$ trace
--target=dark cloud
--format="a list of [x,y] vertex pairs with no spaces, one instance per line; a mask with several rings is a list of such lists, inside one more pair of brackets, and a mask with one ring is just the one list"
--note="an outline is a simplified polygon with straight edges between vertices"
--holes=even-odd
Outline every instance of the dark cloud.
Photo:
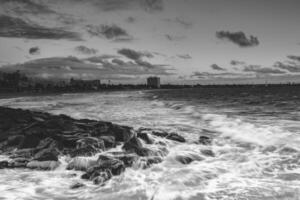
[[281,62],[276,62],[274,65],[274,67],[289,71],[291,73],[299,73],[300,71],[300,65],[292,64],[288,64]]
[[33,55],[37,55],[40,54],[40,48],[38,47],[31,47],[29,50],[29,54]]
[[78,40],[76,41],[81,40],[80,35],[77,33],[69,31],[64,30],[60,28],[50,28],[27,22],[19,18],[12,17],[5,15],[1,15],[0,18],[0,37],[24,38],[31,39],[59,39]]
[[87,78],[90,76],[100,78],[125,76],[146,75],[171,75],[162,65],[151,65],[151,67],[146,67],[131,61],[126,62],[122,60],[118,59],[113,59],[112,61],[106,60],[98,60],[101,62],[88,62],[89,59],[81,59],[74,57],[52,57],[48,58],[38,59],[27,62],[21,64],[9,65],[2,66],[1,69],[3,71],[12,71],[19,70],[33,77],[45,77],[67,78],[74,77]]
[[134,39],[127,33],[127,31],[122,28],[118,26],[113,24],[114,25],[99,25],[101,26],[88,25],[86,26],[87,30],[88,33],[92,36],[104,37],[111,40],[115,39],[116,40],[126,40],[126,41]]
[[104,55],[90,57],[85,59],[85,60],[90,62],[93,63],[101,63],[108,59],[114,59],[119,58],[119,56],[113,55],[104,54]]
[[286,72],[281,70],[268,67],[262,67],[258,65],[247,65],[249,66],[245,66],[243,70],[245,72],[254,72],[258,74],[271,74],[269,75],[276,74],[285,74]]
[[76,47],[75,46],[75,51],[79,52],[79,53],[87,55],[95,54],[99,51],[93,48],[89,48],[85,46],[81,45]]
[[135,60],[139,60],[143,58],[143,57],[152,58],[153,56],[154,55],[149,52],[145,52],[137,51],[131,49],[125,48],[118,50],[118,52],[119,54],[124,56],[128,58],[137,61]]
[[207,79],[224,78],[234,78],[247,77],[250,75],[239,73],[233,73],[229,72],[217,73],[201,72],[193,72],[193,74],[189,76],[192,78],[197,77],[195,78],[202,79]]
[[245,62],[236,60],[231,60],[230,64],[234,66],[238,65],[242,65],[247,64]]
[[1,0],[1,6],[2,6],[7,10],[14,12],[14,13],[19,15],[26,14],[36,14],[34,15],[41,14],[52,14],[56,13],[56,12],[49,8],[49,6],[45,4],[45,0],[44,2],[42,1],[24,0]]
[[214,70],[221,71],[225,71],[227,70],[223,68],[216,64],[212,64],[210,67]]
[[300,56],[289,55],[288,57],[287,55],[288,58],[294,61],[300,62]]
[[244,32],[241,31],[237,32],[222,31],[218,31],[217,33],[216,31],[216,37],[220,39],[227,39],[232,42],[240,46],[241,47],[251,47],[259,45],[259,43],[258,38],[251,35],[250,34],[250,38],[247,38],[247,37]]
[[192,57],[188,54],[180,54],[176,56],[183,59],[192,59]]

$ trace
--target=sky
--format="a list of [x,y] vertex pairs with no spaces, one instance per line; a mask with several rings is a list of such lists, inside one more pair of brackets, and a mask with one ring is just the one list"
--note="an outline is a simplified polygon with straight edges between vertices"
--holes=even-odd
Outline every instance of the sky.
[[53,80],[67,80],[71,78],[84,79],[99,79],[116,83],[144,83],[147,76],[160,76],[163,83],[190,84],[201,83],[205,84],[266,83],[300,82],[300,0],[294,0],[118,0],[0,0],[0,71],[10,71],[19,70],[34,78]]

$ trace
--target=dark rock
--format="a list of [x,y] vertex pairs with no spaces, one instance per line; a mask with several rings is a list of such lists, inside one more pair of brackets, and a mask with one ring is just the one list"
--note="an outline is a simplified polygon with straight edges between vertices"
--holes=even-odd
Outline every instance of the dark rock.
[[0,161],[0,169],[8,168],[8,161]]
[[120,175],[124,170],[125,172],[125,167],[124,163],[120,160],[114,158],[110,156],[103,155],[99,155],[99,157],[97,161],[98,165],[96,168],[101,169],[106,169],[110,170],[113,175]]
[[7,140],[7,145],[10,146],[16,146],[20,145],[23,140],[24,140],[24,136],[22,135],[12,135],[14,136],[9,136]]
[[20,144],[19,148],[21,149],[30,148],[34,148],[39,144],[40,140],[41,139],[37,136],[32,134],[28,134],[30,135],[25,135],[24,139],[23,140]]
[[200,136],[199,139],[199,143],[203,145],[211,145],[212,143],[212,139],[207,136]]
[[170,133],[162,131],[153,131],[152,134],[159,137],[163,137],[167,139],[179,142],[184,142],[186,141],[185,138],[184,138],[181,136],[175,133]]
[[141,141],[136,137],[132,137],[129,141],[125,142],[125,143],[122,148],[126,151],[130,153],[135,153],[140,156],[149,156],[152,152],[151,150],[143,147]]
[[143,170],[144,169],[151,167],[153,164],[157,164],[162,162],[164,160],[161,157],[157,156],[152,156],[150,157],[144,157],[140,158],[139,163],[139,168],[140,166]]
[[72,185],[71,184],[70,189],[77,189],[85,186],[85,184],[81,183],[76,183]]
[[215,154],[212,150],[208,149],[202,149],[200,150],[202,154],[206,156],[215,157]]
[[103,140],[105,148],[112,148],[116,146],[115,136],[114,138],[114,136],[102,135],[104,136],[100,136],[99,139]]
[[171,133],[165,138],[167,139],[179,142],[183,142],[182,143],[186,141],[185,138],[184,138],[181,136],[175,133]]
[[48,149],[43,149],[39,151],[39,152],[34,155],[34,160],[41,161],[58,161],[58,157],[59,153],[57,149],[55,148],[46,148]]
[[147,133],[143,132],[137,132],[137,137],[143,139],[141,140],[145,141],[146,144],[153,144],[154,143],[154,139],[150,137]]
[[133,129],[130,127],[124,126],[120,126],[113,124],[111,124],[111,129],[115,137],[115,140],[118,142],[125,142],[129,140],[134,136]]
[[193,153],[188,153],[190,154],[182,155],[178,155],[174,158],[178,161],[183,164],[189,164],[194,161],[202,161],[203,159],[202,157],[198,155]]
[[135,154],[123,152],[110,152],[111,155],[116,159],[120,160],[124,163],[126,167],[131,167],[134,163],[135,162],[138,160],[138,156]]

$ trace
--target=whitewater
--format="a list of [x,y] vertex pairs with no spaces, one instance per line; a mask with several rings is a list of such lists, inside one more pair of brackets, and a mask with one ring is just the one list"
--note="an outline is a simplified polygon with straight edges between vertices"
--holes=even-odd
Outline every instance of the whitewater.
[[[168,140],[164,141],[169,151],[163,162],[144,169],[138,165],[126,169],[124,173],[109,180],[104,187],[85,181],[86,186],[72,191],[69,186],[79,181],[82,172],[70,170],[65,170],[69,158],[65,157],[60,158],[62,165],[54,171],[34,171],[26,169],[6,169],[0,170],[0,199],[93,199],[112,200],[116,199],[157,200],[284,200],[300,200],[300,90],[269,89],[267,90],[253,89],[246,92],[241,89],[208,89],[166,90],[132,91],[70,94],[34,96],[5,99],[0,99],[0,106],[19,108],[48,112],[54,114],[65,114],[78,119],[85,118],[108,121],[137,128],[142,127],[157,128],[178,133],[188,140],[184,143],[179,143]],[[196,155],[200,158],[189,164],[181,164],[174,158],[185,155]],[[196,143],[200,135],[206,135],[214,139],[211,146],[203,145]],[[212,149],[214,156],[202,154]],[[7,158],[0,155],[0,160]]]

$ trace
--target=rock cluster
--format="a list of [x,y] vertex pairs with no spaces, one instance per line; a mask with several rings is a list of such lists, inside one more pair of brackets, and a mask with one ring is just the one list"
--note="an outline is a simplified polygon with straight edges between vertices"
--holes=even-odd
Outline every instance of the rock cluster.
[[[65,155],[71,157],[66,169],[73,170],[79,170],[84,172],[81,178],[90,180],[97,184],[103,184],[113,176],[120,175],[127,168],[137,163],[143,168],[162,162],[162,158],[168,154],[165,144],[155,138],[160,137],[178,142],[185,142],[185,138],[175,133],[170,133],[142,128],[136,131],[132,127],[118,125],[110,122],[99,121],[87,119],[74,119],[65,115],[52,115],[47,113],[18,109],[0,107],[0,153],[9,156],[9,160],[0,161],[0,169],[7,168],[25,168],[47,170],[51,170],[56,168],[61,164],[58,157]],[[117,146],[121,146],[122,151],[106,151]],[[208,140],[202,138],[200,143],[209,144]],[[71,188],[78,188],[83,186],[79,183]],[[150,148],[154,143],[156,148]]]

